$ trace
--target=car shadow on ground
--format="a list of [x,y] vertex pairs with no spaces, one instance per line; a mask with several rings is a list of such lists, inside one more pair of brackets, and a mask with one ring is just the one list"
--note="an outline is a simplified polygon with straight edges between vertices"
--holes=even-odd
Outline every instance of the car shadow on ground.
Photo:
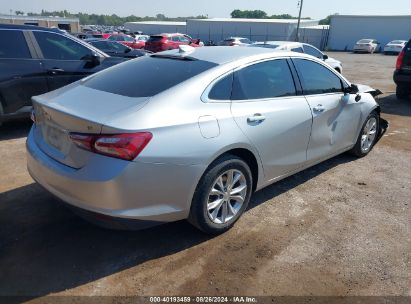
[[32,121],[29,119],[19,119],[14,121],[4,122],[4,123],[0,128],[0,141],[25,137],[27,136],[29,132],[32,125]]
[[402,116],[411,116],[411,97],[407,100],[398,100],[395,94],[390,94],[378,99],[378,102],[381,108],[381,113],[384,114],[390,114]]
[[[27,298],[9,298],[8,302],[19,302],[76,287],[141,264],[147,261],[170,255],[209,240],[211,237],[200,232],[185,221],[176,222],[140,231],[116,231],[99,228],[77,217],[54,197],[38,185],[34,183],[29,185],[0,194],[0,296],[22,296]],[[257,192],[252,198],[249,208],[253,208],[283,193],[336,166],[355,160],[351,155],[343,154],[299,173]]]

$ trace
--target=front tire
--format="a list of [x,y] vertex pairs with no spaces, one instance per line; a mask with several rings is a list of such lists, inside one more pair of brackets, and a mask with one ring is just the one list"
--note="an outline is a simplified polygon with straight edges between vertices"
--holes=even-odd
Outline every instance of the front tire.
[[188,220],[193,225],[204,232],[210,234],[220,234],[230,229],[239,218],[247,207],[252,193],[252,174],[248,165],[239,157],[232,155],[226,155],[215,161],[207,170],[201,179],[194,194]]
[[410,96],[411,92],[411,90],[405,86],[397,85],[396,90],[396,95],[398,99],[406,99]]
[[367,155],[372,149],[378,139],[378,136],[380,132],[380,119],[378,114],[374,111],[368,116],[363,125],[355,145],[349,152],[354,155],[358,157],[363,157]]

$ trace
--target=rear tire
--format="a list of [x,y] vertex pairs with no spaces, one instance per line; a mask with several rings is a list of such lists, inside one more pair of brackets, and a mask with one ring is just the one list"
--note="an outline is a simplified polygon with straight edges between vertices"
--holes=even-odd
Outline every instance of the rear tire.
[[378,139],[380,131],[380,119],[379,114],[374,111],[370,113],[370,114],[365,121],[362,127],[356,143],[354,147],[349,151],[349,153],[360,158],[365,156],[371,151]]
[[401,85],[397,85],[396,90],[396,97],[401,100],[406,99],[410,96],[411,92],[411,90],[410,89],[406,87]]
[[[220,234],[230,229],[243,213],[247,207],[252,193],[252,174],[248,165],[239,157],[232,155],[225,155],[211,164],[200,180],[194,193],[189,216],[188,221],[193,225],[202,231],[209,234]],[[231,179],[235,182],[230,183]]]

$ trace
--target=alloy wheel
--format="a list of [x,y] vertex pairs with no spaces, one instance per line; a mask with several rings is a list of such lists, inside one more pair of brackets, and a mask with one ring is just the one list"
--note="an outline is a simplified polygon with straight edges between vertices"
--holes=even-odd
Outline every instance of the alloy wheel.
[[361,150],[363,153],[367,153],[371,148],[374,142],[377,135],[377,121],[375,117],[370,117],[364,127],[363,130],[361,138]]
[[246,198],[247,192],[247,184],[245,176],[241,171],[234,169],[230,169],[221,174],[214,182],[208,195],[207,212],[210,219],[213,223],[220,224],[226,223],[235,217],[235,216],[240,210]]

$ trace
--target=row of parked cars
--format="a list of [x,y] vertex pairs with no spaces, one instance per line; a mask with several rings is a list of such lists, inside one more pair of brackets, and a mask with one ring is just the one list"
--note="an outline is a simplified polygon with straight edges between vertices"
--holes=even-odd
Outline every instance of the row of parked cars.
[[[118,34],[110,36],[106,39],[98,38],[91,38],[84,40],[77,39],[56,29],[47,29],[30,26],[0,25],[0,40],[14,42],[0,45],[0,122],[17,117],[27,116],[31,109],[31,97],[59,88],[94,73],[129,59],[148,55],[152,52],[156,52],[178,48],[182,45],[187,45],[195,48],[201,46],[200,41],[179,33],[148,36],[144,49],[127,46],[123,40],[110,39],[110,37],[125,37],[126,35]],[[268,41],[249,44],[243,44],[249,47],[268,48],[275,50],[283,50],[309,54],[323,61],[341,74],[343,71],[341,62],[329,57],[314,47],[305,43]],[[400,54],[395,79],[398,86],[397,96],[403,98],[408,96],[410,92],[409,85],[410,63],[409,46]],[[227,45],[236,46],[236,42]],[[230,37],[226,42],[232,41]]]
[[406,40],[395,40],[391,41],[386,45],[382,49],[381,47],[381,43],[377,41],[379,40],[373,39],[361,39],[354,45],[353,50],[354,53],[361,53],[359,52],[372,53],[379,52],[381,51],[386,55],[392,54],[397,55],[403,50],[408,41]]

